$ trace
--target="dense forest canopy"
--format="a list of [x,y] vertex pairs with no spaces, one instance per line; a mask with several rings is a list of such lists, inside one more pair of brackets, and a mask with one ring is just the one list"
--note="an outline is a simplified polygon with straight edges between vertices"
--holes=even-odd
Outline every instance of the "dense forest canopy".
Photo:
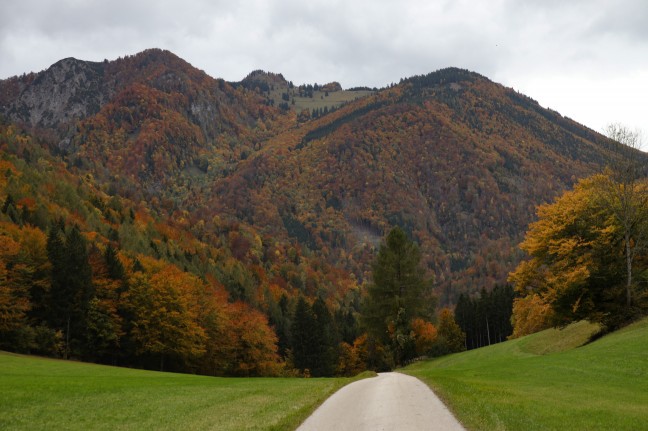
[[[523,256],[517,247],[539,204],[548,203],[582,178],[602,170],[615,156],[616,143],[470,70],[450,68],[410,78],[388,88],[343,90],[338,83],[295,85],[281,75],[256,70],[239,84],[214,79],[169,52],[155,49],[101,64],[66,58],[45,71],[0,81],[0,236],[0,316],[1,348],[130,365],[218,374],[247,375],[294,373],[318,375],[351,374],[367,366],[383,367],[387,341],[368,334],[360,319],[369,287],[379,279],[374,262],[387,235],[395,226],[416,245],[425,279],[434,279],[431,289],[441,306],[463,304],[489,319],[486,331],[452,311],[407,315],[408,357],[475,346],[505,337],[511,329],[501,322],[511,298],[502,287]],[[323,363],[308,355],[318,345]],[[496,301],[498,311],[483,311]],[[469,337],[459,343],[461,328]]]

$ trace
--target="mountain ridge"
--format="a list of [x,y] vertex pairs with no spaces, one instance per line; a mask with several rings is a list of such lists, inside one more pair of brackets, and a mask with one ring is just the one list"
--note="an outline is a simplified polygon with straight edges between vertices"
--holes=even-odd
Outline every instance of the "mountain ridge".
[[[170,218],[187,211],[194,225],[202,221],[206,229],[214,229],[213,217],[244,223],[264,234],[288,240],[355,274],[359,281],[370,279],[370,262],[377,244],[391,226],[400,225],[420,244],[429,269],[436,274],[438,291],[444,303],[452,303],[461,292],[472,292],[504,282],[520,255],[516,247],[538,204],[548,201],[582,177],[600,170],[613,155],[614,144],[601,135],[477,73],[453,67],[401,80],[399,84],[341,102],[330,112],[286,109],[275,105],[270,85],[289,86],[282,74],[254,71],[237,84],[213,78],[168,51],[154,49],[108,62],[85,62],[65,58],[43,73],[0,81],[1,113],[13,121],[32,127],[37,135],[79,173],[89,172],[108,190],[137,201],[144,200]],[[316,99],[306,86],[287,92],[288,98]],[[47,84],[63,96],[58,102],[45,103]],[[316,93],[325,104],[325,92]]]

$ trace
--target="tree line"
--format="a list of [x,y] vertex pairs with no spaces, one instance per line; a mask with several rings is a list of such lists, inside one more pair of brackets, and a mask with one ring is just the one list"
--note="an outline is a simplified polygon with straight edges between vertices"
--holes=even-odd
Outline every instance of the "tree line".
[[91,242],[78,226],[56,219],[46,233],[35,227],[5,222],[0,223],[0,349],[119,365],[215,375],[253,376],[282,374],[312,376],[353,375],[366,369],[386,370],[404,364],[417,357],[458,351],[465,348],[464,335],[449,309],[442,310],[436,322],[431,284],[420,264],[419,248],[398,228],[389,233],[374,263],[374,278],[367,297],[345,307],[334,309],[321,297],[310,298],[302,295],[295,299],[282,295],[277,302],[271,301],[267,316],[244,302],[233,299],[221,284],[204,280],[164,261],[142,255],[132,258],[110,244]]
[[466,349],[470,350],[506,341],[513,331],[511,320],[513,302],[515,295],[514,289],[509,285],[497,285],[491,291],[481,290],[478,296],[471,296],[461,293],[455,308],[454,315],[457,322],[466,335]]
[[402,229],[394,228],[386,237],[375,258],[373,281],[362,287],[344,270],[333,267],[297,244],[260,236],[253,228],[215,217],[190,224],[186,214],[178,212],[172,221],[156,215],[155,208],[137,205],[113,191],[109,196],[96,187],[92,176],[76,177],[47,155],[44,149],[11,126],[0,124],[0,192],[4,198],[0,207],[0,349],[119,365],[216,375],[353,375],[365,369],[389,369],[421,356],[432,356],[466,347],[451,310],[437,312],[431,279],[421,264],[421,252]]

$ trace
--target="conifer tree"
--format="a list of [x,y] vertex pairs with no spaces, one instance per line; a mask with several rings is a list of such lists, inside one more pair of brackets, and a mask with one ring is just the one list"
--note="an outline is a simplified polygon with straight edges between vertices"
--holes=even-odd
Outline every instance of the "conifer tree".
[[308,369],[309,372],[315,361],[314,356],[316,353],[316,345],[317,341],[315,337],[316,329],[316,323],[312,308],[304,298],[300,297],[296,306],[291,328],[292,338],[292,348],[293,360],[295,368],[304,371]]
[[332,376],[335,370],[337,364],[338,354],[337,347],[339,343],[337,334],[332,317],[323,299],[319,296],[314,303],[312,308],[315,319],[315,331],[314,336],[315,342],[314,363],[311,370],[313,376]]
[[365,303],[362,316],[364,325],[371,336],[385,346],[391,347],[394,362],[397,366],[414,354],[413,342],[410,338],[412,320],[416,318],[429,318],[435,306],[435,301],[431,294],[431,281],[425,277],[425,269],[420,265],[421,256],[418,246],[408,238],[400,228],[396,227],[390,231],[385,241],[380,247],[378,255],[372,266],[372,281],[368,289],[368,296]]
[[51,265],[51,284],[49,297],[48,320],[52,327],[60,329],[65,326],[67,307],[71,300],[72,295],[69,292],[65,283],[64,270],[65,251],[62,236],[63,232],[59,222],[53,222],[49,230],[46,247],[47,251],[47,255]]
[[61,220],[52,225],[48,236],[47,247],[48,258],[52,266],[52,278],[50,292],[50,323],[54,328],[62,330],[65,335],[66,350],[64,355],[69,356],[71,342],[80,337],[85,325],[84,321],[93,292],[92,285],[92,271],[88,259],[87,242],[75,224],[62,241],[63,225]]

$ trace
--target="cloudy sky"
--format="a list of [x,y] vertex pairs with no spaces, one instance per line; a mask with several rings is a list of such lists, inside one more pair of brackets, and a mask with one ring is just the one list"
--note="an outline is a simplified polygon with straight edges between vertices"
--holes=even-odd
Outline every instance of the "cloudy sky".
[[297,84],[339,81],[343,87],[364,86],[381,87],[415,74],[424,74],[449,66],[467,68],[532,97],[542,104],[599,131],[608,123],[619,122],[648,134],[648,0],[305,0],[109,0],[1,0],[0,5],[0,79],[30,71],[39,71],[66,57],[98,61],[133,54],[150,47],[166,48],[213,76],[237,82],[255,68],[280,73]]

